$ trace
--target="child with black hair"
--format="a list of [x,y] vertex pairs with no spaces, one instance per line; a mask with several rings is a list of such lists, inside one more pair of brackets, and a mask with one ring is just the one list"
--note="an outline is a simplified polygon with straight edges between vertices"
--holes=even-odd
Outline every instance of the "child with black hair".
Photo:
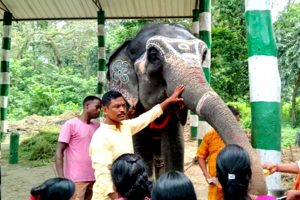
[[224,200],[275,200],[275,198],[270,196],[258,196],[250,195],[248,192],[249,183],[252,175],[250,158],[247,152],[243,148],[238,145],[234,144],[230,144],[223,149],[218,155],[216,169],[217,167],[217,177],[222,186],[222,188],[224,195]]
[[149,181],[144,162],[140,156],[136,154],[126,153],[128,154],[123,154],[116,159],[113,163],[111,171],[112,180],[114,187],[114,189],[118,195],[118,200],[150,200],[150,192],[152,188],[152,182]]
[[75,189],[75,184],[71,180],[64,178],[52,178],[47,180],[42,184],[36,187],[32,188],[30,194],[31,192],[30,200],[79,200],[76,196]]
[[151,196],[152,196],[151,200],[196,200],[196,193],[194,189],[194,187],[192,183],[182,172],[176,171],[169,171],[161,176],[157,181],[154,186],[153,189]]

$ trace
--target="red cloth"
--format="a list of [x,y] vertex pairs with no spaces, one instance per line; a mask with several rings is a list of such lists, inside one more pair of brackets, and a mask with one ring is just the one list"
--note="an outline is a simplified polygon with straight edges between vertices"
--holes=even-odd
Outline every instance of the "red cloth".
[[36,196],[30,195],[30,199],[28,200],[39,200],[40,199],[40,195]]

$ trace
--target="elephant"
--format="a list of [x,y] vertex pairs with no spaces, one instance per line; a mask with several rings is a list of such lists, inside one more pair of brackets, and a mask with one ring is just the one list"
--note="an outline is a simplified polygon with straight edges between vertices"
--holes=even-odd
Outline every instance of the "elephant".
[[[152,170],[155,159],[162,159],[165,171],[172,170],[176,170],[183,171],[184,160],[183,127],[187,119],[187,109],[189,109],[207,121],[212,127],[216,129],[226,144],[237,144],[241,146],[249,153],[252,163],[252,180],[249,187],[252,194],[266,194],[267,190],[260,162],[255,152],[252,148],[244,132],[224,102],[210,86],[206,80],[202,66],[209,61],[208,56],[208,49],[205,43],[196,37],[187,30],[179,25],[163,24],[156,23],[144,26],[136,35],[133,39],[126,41],[112,53],[107,64],[108,68],[107,74],[107,78],[109,82],[109,88],[120,92],[130,106],[136,106],[137,115],[145,112],[171,95],[177,85],[183,84],[185,88],[181,96],[184,100],[185,109],[179,106],[170,107],[167,112],[148,127],[140,133],[133,136],[134,148],[135,152],[142,156],[147,165],[149,175],[153,174]],[[161,173],[157,167],[157,176]]]

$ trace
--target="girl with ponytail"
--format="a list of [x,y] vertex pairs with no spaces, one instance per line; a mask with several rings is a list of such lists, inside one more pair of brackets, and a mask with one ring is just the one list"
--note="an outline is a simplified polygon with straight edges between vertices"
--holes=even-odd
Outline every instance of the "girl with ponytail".
[[251,165],[249,156],[246,151],[244,151],[240,146],[232,144],[234,145],[229,145],[224,148],[219,154],[217,158],[217,175],[218,179],[222,186],[224,195],[224,200],[247,200],[251,199],[248,193],[248,189],[249,183],[252,173],[251,169]]
[[114,185],[114,189],[118,195],[118,200],[150,200],[150,194],[152,187],[152,182],[149,181],[144,162],[140,156],[135,154],[131,154],[127,153],[129,154],[124,154],[117,158],[113,163],[111,171],[112,181]]

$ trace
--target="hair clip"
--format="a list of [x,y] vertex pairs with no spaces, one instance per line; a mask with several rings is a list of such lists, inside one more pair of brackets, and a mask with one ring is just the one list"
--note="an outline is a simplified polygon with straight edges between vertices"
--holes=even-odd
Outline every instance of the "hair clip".
[[234,180],[235,178],[235,174],[232,174],[228,173],[228,179],[230,180]]

